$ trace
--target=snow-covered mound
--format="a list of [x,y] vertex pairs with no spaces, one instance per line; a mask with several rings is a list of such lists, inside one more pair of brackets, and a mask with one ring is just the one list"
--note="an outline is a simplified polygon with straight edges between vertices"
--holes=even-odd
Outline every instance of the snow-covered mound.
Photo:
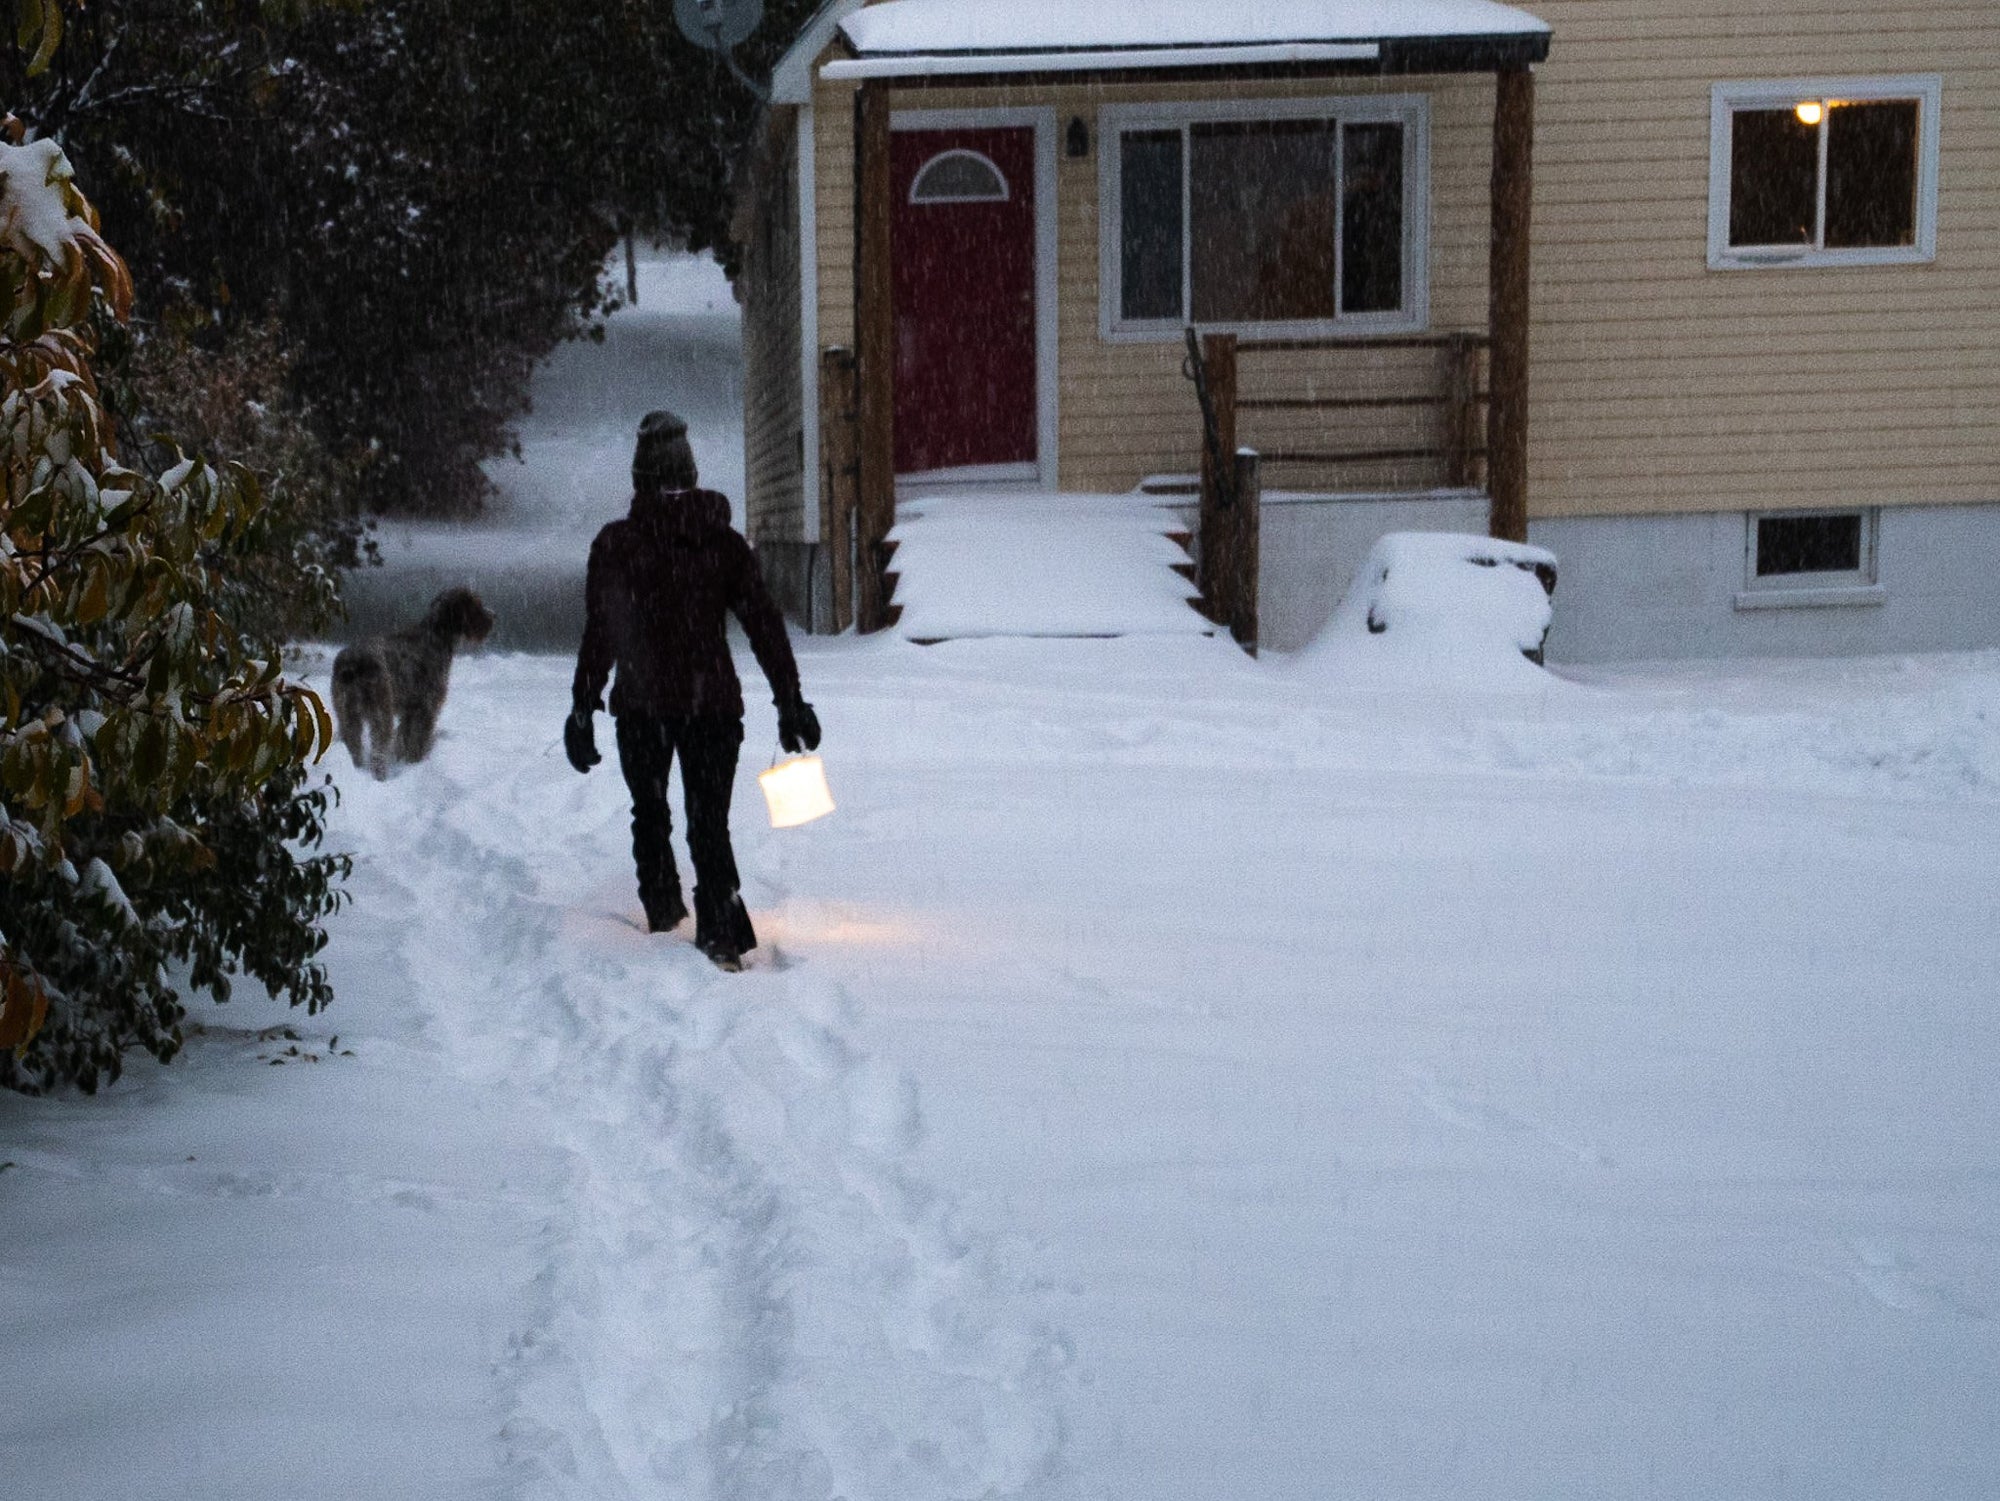
[[920,497],[903,505],[890,539],[899,545],[891,567],[899,576],[893,600],[903,608],[897,631],[911,641],[979,637],[1186,635],[1212,631],[1212,626],[1188,605],[1194,589],[1173,567],[1188,557],[1168,535],[1174,515],[1147,496],[1020,493]]
[[1488,688],[1550,681],[1536,662],[1552,620],[1551,590],[1557,559],[1544,549],[1469,534],[1400,532],[1381,537],[1356,572],[1326,628],[1299,658],[1310,671],[1367,686],[1460,684]]

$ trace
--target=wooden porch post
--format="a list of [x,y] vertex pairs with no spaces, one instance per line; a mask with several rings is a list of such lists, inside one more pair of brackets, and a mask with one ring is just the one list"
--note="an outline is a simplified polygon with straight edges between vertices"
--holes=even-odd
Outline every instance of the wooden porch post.
[[883,544],[894,523],[894,320],[890,263],[893,207],[890,159],[890,96],[885,84],[863,83],[857,97],[858,192],[856,278],[859,438],[858,548],[856,590],[857,625],[862,632],[878,630],[886,624],[887,602],[883,571]]
[[1214,620],[1223,625],[1232,625],[1236,612],[1231,590],[1236,578],[1232,509],[1237,423],[1236,405],[1238,370],[1237,336],[1225,333],[1205,335],[1202,340],[1202,362],[1214,425],[1212,435],[1205,431],[1202,444],[1197,584]]
[[[1261,465],[1257,454],[1237,449],[1238,341],[1234,334],[1210,334],[1202,341],[1201,364],[1208,401],[1204,414],[1197,581],[1211,619],[1229,628],[1234,639],[1253,655],[1257,652],[1258,579],[1260,539]],[[1212,437],[1205,424],[1213,417]]]
[[838,634],[854,623],[854,560],[858,486],[856,360],[851,350],[832,346],[822,351],[820,381],[822,466],[822,544],[828,560],[831,629]]
[[1516,66],[1497,72],[1492,162],[1490,270],[1490,402],[1488,414],[1487,463],[1491,536],[1514,541],[1527,540],[1527,452],[1533,115],[1533,74],[1526,66]]
[[1253,658],[1259,651],[1259,590],[1260,586],[1262,477],[1260,456],[1250,449],[1239,449],[1234,455],[1234,495],[1232,509],[1232,615],[1229,623],[1233,637]]

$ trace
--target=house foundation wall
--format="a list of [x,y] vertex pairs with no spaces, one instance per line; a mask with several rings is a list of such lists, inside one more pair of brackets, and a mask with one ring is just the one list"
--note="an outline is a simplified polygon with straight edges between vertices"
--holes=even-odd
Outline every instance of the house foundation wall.
[[1260,516],[1259,644],[1270,651],[1295,651],[1310,642],[1328,620],[1352,576],[1379,537],[1394,531],[1440,531],[1486,533],[1488,501],[1484,493],[1454,491],[1380,496],[1308,496],[1266,491]]
[[[1848,591],[1850,603],[1787,603],[1770,591],[1749,600],[1746,560],[1750,520],[1746,512],[1536,519],[1528,540],[1557,554],[1560,576],[1547,655],[1552,663],[1719,657],[1844,655],[2000,648],[2000,500],[1984,505],[1883,507],[1879,513],[1873,589]],[[1486,532],[1486,498],[1470,491],[1397,496],[1266,495],[1262,517],[1260,641],[1270,651],[1297,651],[1319,634],[1375,540],[1394,530]]]
[[1874,591],[1853,590],[1857,602],[1745,608],[1748,518],[1745,512],[1619,517],[1546,518],[1531,522],[1530,542],[1553,550],[1560,560],[1560,578],[1547,654],[1551,663],[1740,656],[1820,656],[2000,648],[2000,501],[1983,505],[1883,507],[1880,514]]

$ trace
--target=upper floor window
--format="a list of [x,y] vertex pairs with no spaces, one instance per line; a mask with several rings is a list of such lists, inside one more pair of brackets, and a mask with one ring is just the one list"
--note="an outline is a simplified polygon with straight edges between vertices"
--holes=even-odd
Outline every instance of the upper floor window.
[[1177,332],[1186,322],[1265,333],[1419,326],[1424,316],[1425,113],[1420,97],[1244,106],[1136,106],[1104,112],[1102,162],[1104,326],[1107,334],[1156,335]]
[[1861,264],[1924,261],[1934,258],[1940,77],[1926,75],[1912,78],[1829,78],[1717,84],[1712,91],[1709,265],[1716,268],[1785,264]]

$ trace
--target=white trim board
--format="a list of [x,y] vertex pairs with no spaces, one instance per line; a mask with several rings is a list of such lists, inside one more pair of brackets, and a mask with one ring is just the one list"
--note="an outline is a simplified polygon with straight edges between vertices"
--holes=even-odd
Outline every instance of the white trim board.
[[973,128],[1032,128],[1035,133],[1035,230],[1037,454],[1035,465],[1041,489],[1058,489],[1060,410],[1059,367],[1059,257],[1057,183],[1057,120],[1054,106],[1013,106],[984,109],[899,110],[891,115],[891,131],[947,130]]

